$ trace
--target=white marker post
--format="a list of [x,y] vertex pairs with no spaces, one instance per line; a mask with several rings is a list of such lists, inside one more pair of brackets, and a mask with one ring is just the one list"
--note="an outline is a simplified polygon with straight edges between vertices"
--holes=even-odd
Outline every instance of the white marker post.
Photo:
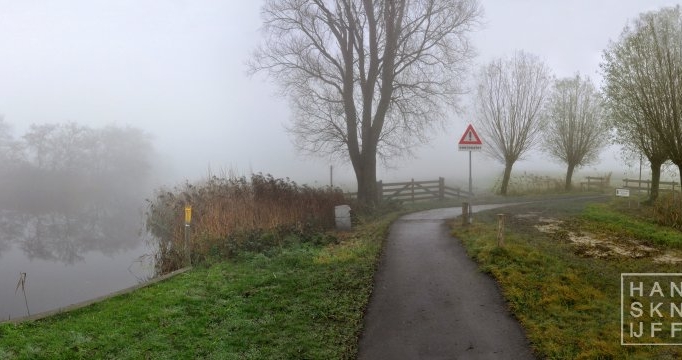
[[186,266],[191,266],[191,258],[190,237],[190,230],[192,213],[192,209],[191,205],[186,205],[184,211],[185,209],[185,246]]

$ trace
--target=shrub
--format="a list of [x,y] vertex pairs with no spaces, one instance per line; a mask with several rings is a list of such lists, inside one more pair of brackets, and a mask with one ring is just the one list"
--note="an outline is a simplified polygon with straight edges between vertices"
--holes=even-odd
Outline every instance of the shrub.
[[682,230],[682,203],[681,194],[665,194],[658,197],[651,208],[651,216],[658,224],[672,227],[679,230]]
[[320,242],[314,235],[334,226],[334,206],[344,203],[343,193],[337,189],[329,188],[315,189],[304,185],[300,186],[288,179],[275,179],[271,175],[253,174],[249,182],[245,177],[211,177],[200,184],[195,185],[187,183],[172,190],[160,189],[153,200],[148,200],[148,209],[146,215],[146,228],[155,238],[156,252],[155,256],[157,273],[165,273],[181,267],[186,258],[184,247],[184,207],[192,205],[192,223],[190,228],[191,254],[192,261],[202,261],[212,256],[230,257],[241,251],[261,252],[273,247],[283,245],[291,235],[302,241]]

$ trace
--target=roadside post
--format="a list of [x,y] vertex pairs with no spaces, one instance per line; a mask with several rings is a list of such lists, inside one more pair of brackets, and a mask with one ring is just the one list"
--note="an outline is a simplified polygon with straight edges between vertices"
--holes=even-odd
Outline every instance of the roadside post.
[[188,204],[185,208],[185,233],[184,231],[185,239],[185,245],[184,243],[185,251],[185,258],[186,266],[191,266],[191,260],[190,237],[190,229],[192,213],[192,207]]
[[617,188],[616,191],[616,197],[627,197],[628,199],[628,208],[630,208],[630,204],[631,202],[630,197],[630,193],[629,189],[619,188]]
[[[471,124],[469,124],[461,138],[458,144],[458,151],[469,151],[469,178],[468,191],[470,196],[473,196],[472,183],[472,157],[471,155],[472,151],[482,151],[482,141]],[[471,204],[468,202],[462,203],[463,224],[466,225],[472,222]]]
[[472,160],[471,155],[472,151],[482,151],[482,142],[480,138],[471,124],[470,123],[461,138],[458,144],[459,151],[469,151],[469,193],[472,194]]
[[463,226],[467,226],[469,223],[470,211],[469,203],[467,202],[463,202],[462,205],[462,224]]
[[504,241],[505,221],[505,217],[506,217],[504,213],[499,213],[501,214],[497,214],[498,218],[498,224],[497,243],[498,247],[503,247],[504,245]]

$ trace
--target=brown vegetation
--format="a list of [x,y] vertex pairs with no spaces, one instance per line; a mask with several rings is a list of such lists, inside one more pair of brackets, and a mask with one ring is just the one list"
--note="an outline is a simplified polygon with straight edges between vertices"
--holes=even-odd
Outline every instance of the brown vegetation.
[[192,206],[192,219],[190,229],[191,260],[201,261],[213,256],[230,257],[239,251],[263,251],[294,239],[312,241],[329,241],[320,232],[334,226],[334,206],[344,202],[343,193],[339,190],[330,188],[318,189],[298,185],[288,179],[275,179],[271,175],[253,174],[249,182],[246,178],[211,177],[199,185],[186,184],[171,190],[160,190],[154,199],[150,200],[146,218],[146,227],[155,238],[156,252],[155,256],[157,273],[165,273],[179,268],[186,261],[184,209],[188,205]]

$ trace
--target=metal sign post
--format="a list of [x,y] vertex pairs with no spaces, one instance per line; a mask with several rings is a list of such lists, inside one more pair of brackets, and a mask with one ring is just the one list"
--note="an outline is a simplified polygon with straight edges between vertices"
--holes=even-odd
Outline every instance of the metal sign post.
[[461,138],[458,144],[459,151],[469,151],[469,193],[472,194],[472,164],[471,151],[482,151],[482,142],[480,138],[470,123]]

